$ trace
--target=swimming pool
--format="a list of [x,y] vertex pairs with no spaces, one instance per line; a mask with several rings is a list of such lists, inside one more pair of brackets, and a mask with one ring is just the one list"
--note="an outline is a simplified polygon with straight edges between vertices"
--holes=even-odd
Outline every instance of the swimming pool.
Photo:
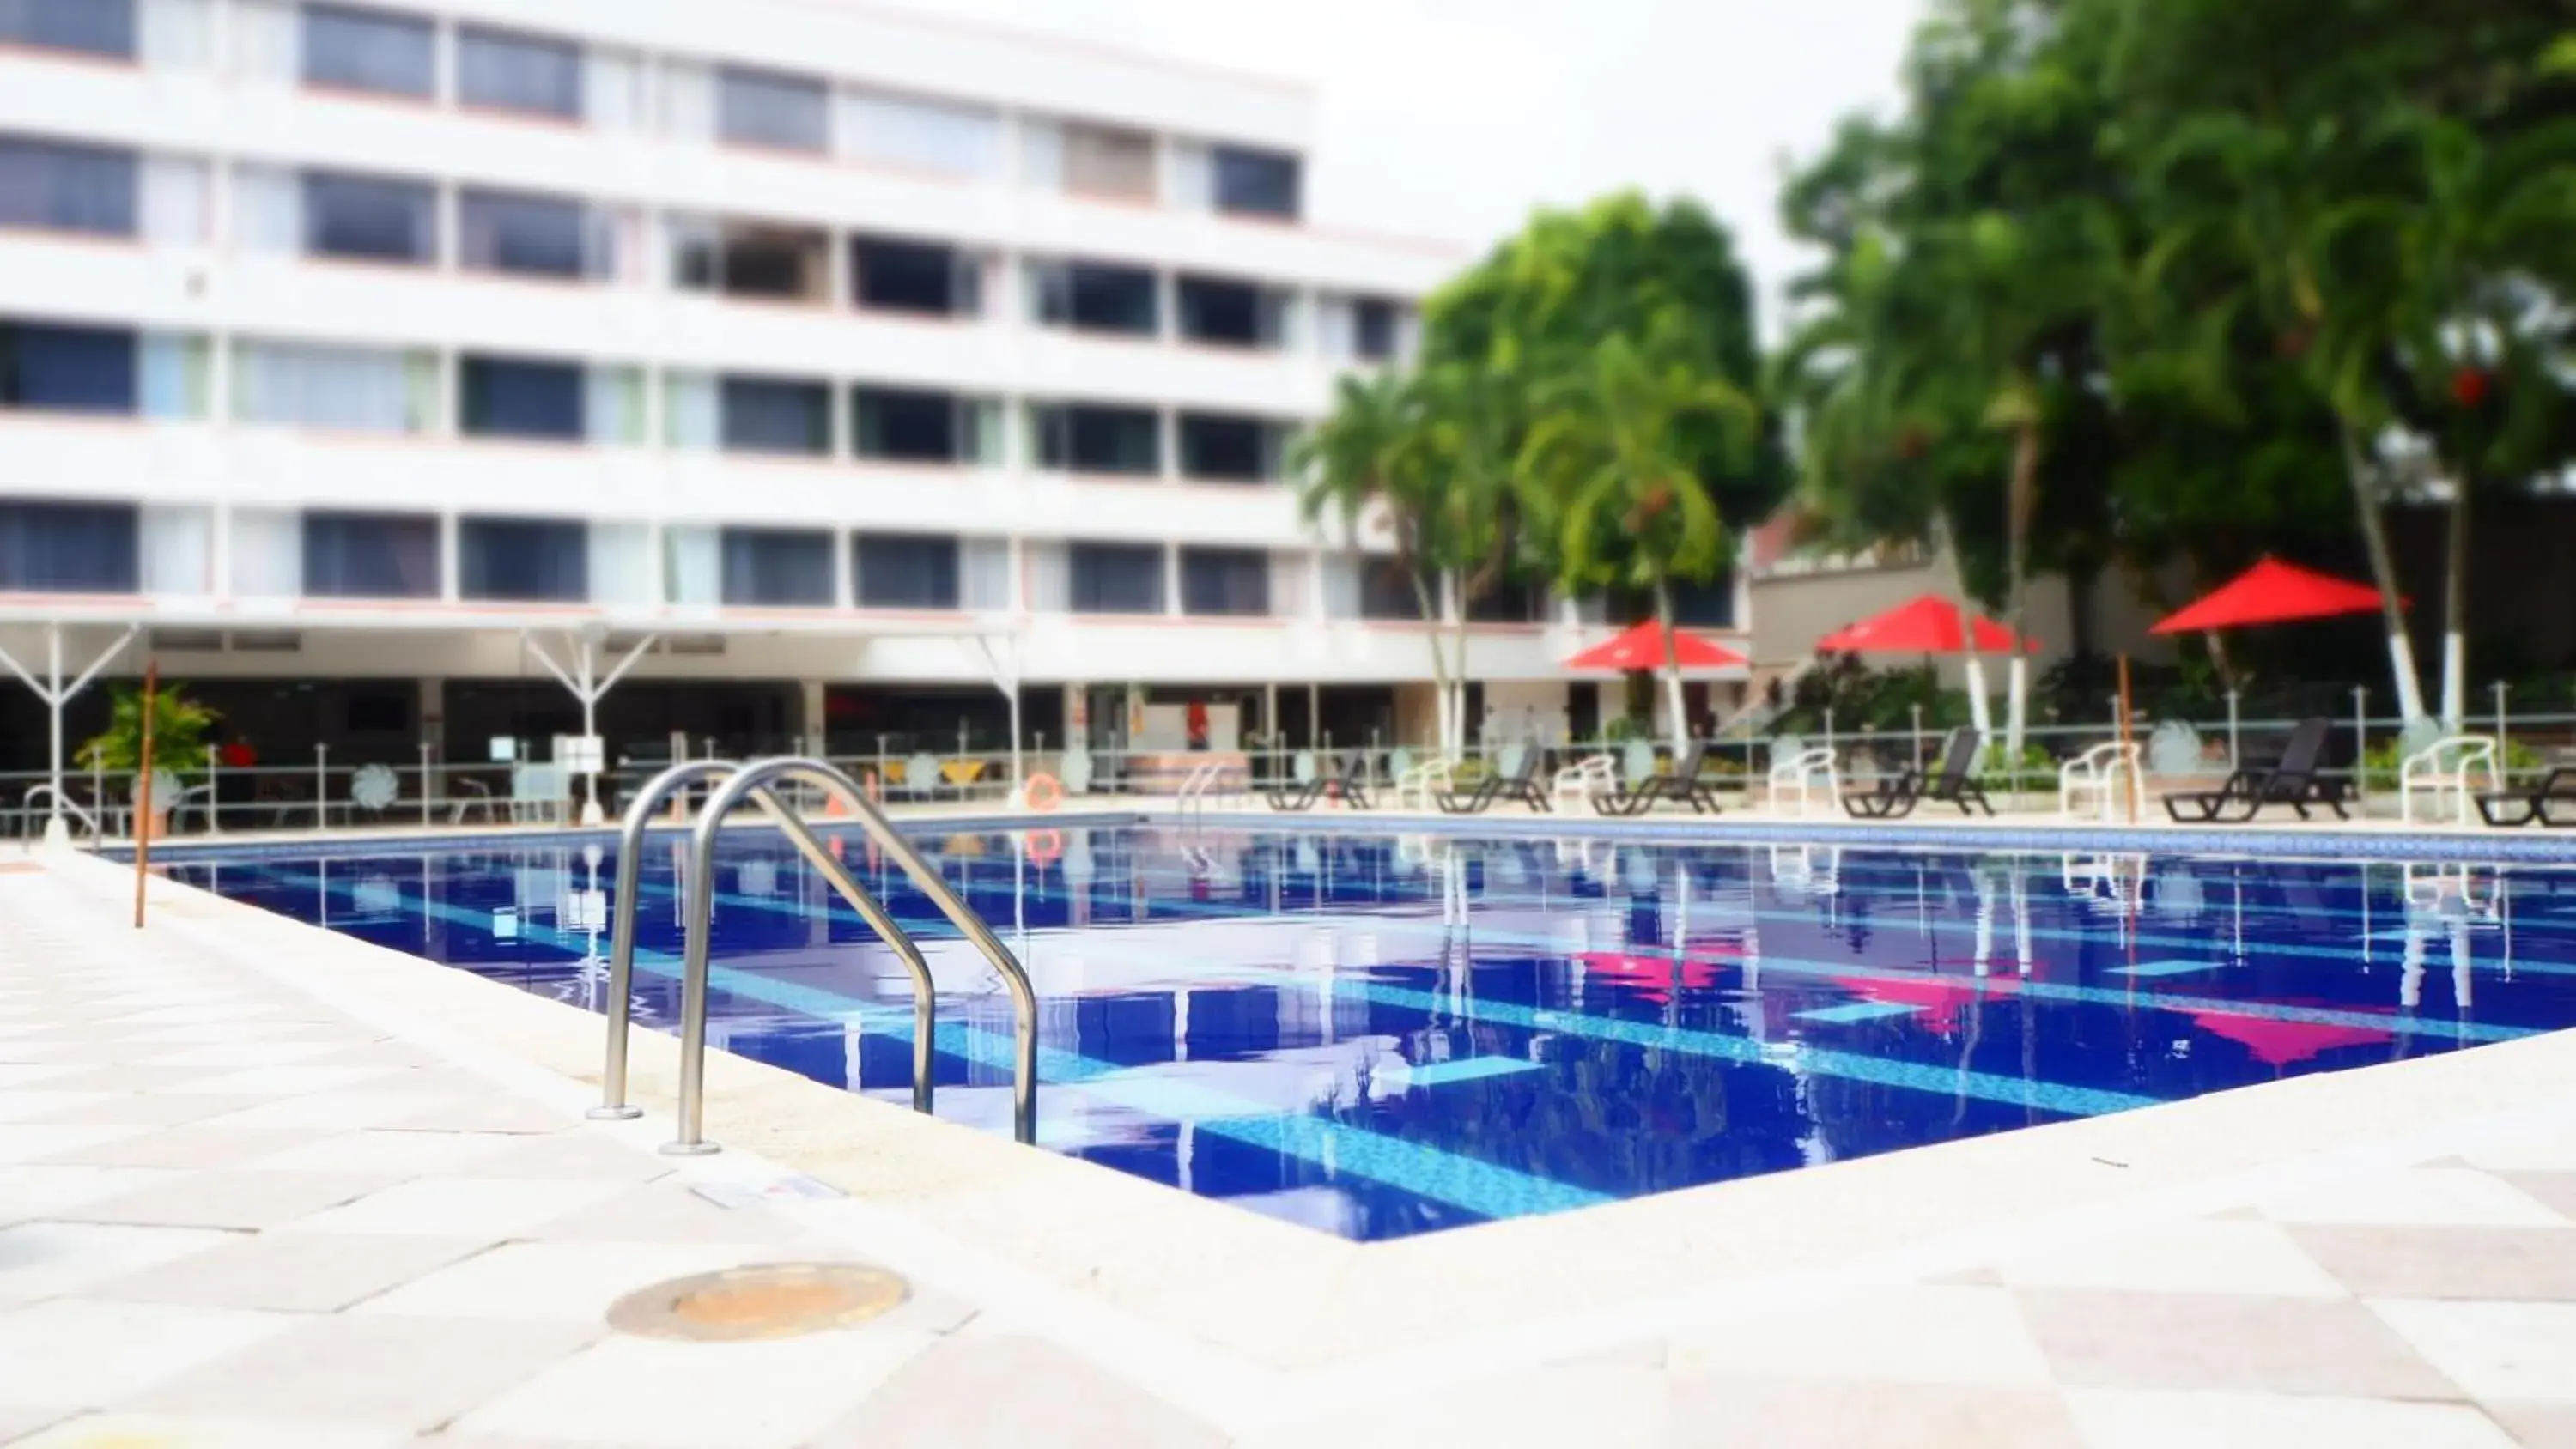
[[[918,835],[927,855],[1026,962],[1041,995],[1041,1146],[1355,1240],[1396,1238],[2119,1110],[2305,1073],[2444,1052],[2576,1024],[2576,872],[2551,867],[2082,854],[1965,854],[1796,845],[1683,845],[1590,834],[1551,840],[1121,825],[1039,832]],[[172,875],[226,895],[597,1011],[604,986],[614,849],[576,843],[423,845],[372,854],[206,856],[171,865]],[[710,1042],[825,1083],[900,1102],[910,1098],[910,985],[899,963],[776,836],[735,831],[720,845]],[[998,980],[894,869],[851,836],[844,859],[920,937],[940,980],[937,1114],[993,1132],[1009,1131],[1010,1006]],[[667,1031],[677,1016],[679,835],[646,845],[635,999],[638,1023]]]

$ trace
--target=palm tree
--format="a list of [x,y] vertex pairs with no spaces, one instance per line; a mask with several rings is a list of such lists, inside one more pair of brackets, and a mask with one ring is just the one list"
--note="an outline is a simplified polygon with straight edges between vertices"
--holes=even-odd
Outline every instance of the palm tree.
[[1696,424],[1717,420],[1747,448],[1758,441],[1759,412],[1751,400],[1704,364],[1676,318],[1659,318],[1644,343],[1618,333],[1602,339],[1588,365],[1543,393],[1516,465],[1526,512],[1553,539],[1560,573],[1566,586],[1641,585],[1650,589],[1665,647],[1664,671],[1675,753],[1687,750],[1688,728],[1674,635],[1671,583],[1676,578],[1705,582],[1725,567],[1729,533],[1704,480],[1695,474],[1689,430]]
[[1443,645],[1441,592],[1450,571],[1480,562],[1495,552],[1494,534],[1505,525],[1505,514],[1478,480],[1491,471],[1471,467],[1481,434],[1431,405],[1454,406],[1456,391],[1428,387],[1418,377],[1391,372],[1341,379],[1331,412],[1298,440],[1289,464],[1302,478],[1301,509],[1310,523],[1331,512],[1353,536],[1372,519],[1383,522],[1395,545],[1395,560],[1412,588],[1430,647],[1439,748],[1454,755],[1463,743],[1464,629],[1455,631],[1456,671]]

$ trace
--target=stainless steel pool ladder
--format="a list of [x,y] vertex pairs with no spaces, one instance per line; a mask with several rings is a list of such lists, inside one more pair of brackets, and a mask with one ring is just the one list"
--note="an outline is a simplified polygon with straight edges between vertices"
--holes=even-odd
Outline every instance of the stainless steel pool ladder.
[[915,1109],[928,1112],[932,1102],[935,988],[927,962],[911,937],[771,789],[772,782],[792,778],[819,786],[842,806],[1002,975],[1015,1004],[1014,1127],[1019,1141],[1034,1141],[1037,1019],[1035,995],[1024,970],[977,913],[955,894],[847,774],[820,760],[786,757],[741,764],[714,760],[682,762],[654,777],[631,802],[622,826],[612,947],[602,1105],[591,1110],[592,1117],[631,1118],[641,1114],[626,1098],[632,967],[643,841],[653,817],[676,792],[701,782],[717,785],[696,821],[685,897],[681,1066],[676,1137],[664,1151],[691,1156],[717,1150],[703,1138],[704,1060],[714,886],[714,843],[725,819],[746,800],[757,805],[904,963],[915,984],[913,1063]]

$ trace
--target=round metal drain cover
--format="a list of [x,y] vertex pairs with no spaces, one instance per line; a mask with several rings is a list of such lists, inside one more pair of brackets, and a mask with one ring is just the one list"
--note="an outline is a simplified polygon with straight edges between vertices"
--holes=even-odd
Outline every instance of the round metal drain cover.
[[658,1338],[702,1342],[720,1342],[783,1338],[841,1328],[880,1317],[903,1304],[909,1296],[909,1284],[890,1272],[860,1264],[811,1263],[756,1265],[675,1279],[630,1293],[612,1305],[606,1318],[619,1331]]

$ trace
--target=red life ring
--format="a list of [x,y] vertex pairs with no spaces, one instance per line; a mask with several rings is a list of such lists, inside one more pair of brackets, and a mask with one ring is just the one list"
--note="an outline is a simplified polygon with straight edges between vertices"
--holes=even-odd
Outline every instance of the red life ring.
[[1060,806],[1064,798],[1064,791],[1061,784],[1054,776],[1041,772],[1029,777],[1023,789],[1024,802],[1029,809],[1041,812],[1051,812]]
[[1053,828],[1029,833],[1025,843],[1027,857],[1032,863],[1043,867],[1052,865],[1062,858],[1064,846],[1061,833]]

